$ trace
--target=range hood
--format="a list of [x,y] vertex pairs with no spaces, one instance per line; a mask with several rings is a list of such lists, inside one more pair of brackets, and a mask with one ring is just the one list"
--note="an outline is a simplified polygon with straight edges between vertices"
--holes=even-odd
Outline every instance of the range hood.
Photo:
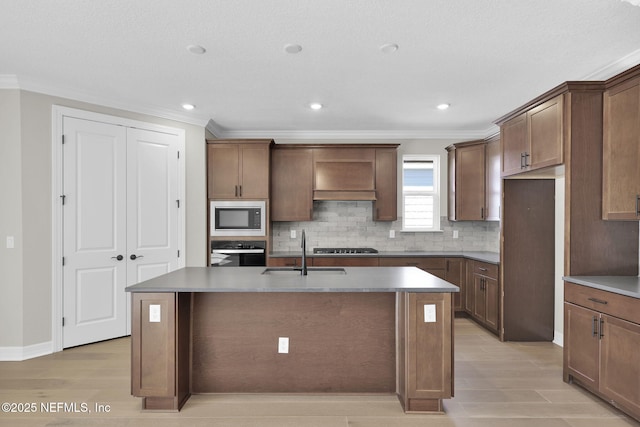
[[375,191],[313,191],[313,200],[320,201],[375,201],[376,199]]
[[373,161],[359,161],[316,161],[314,165],[314,184],[313,199],[326,201],[330,200],[345,201],[376,201],[375,180],[375,167]]

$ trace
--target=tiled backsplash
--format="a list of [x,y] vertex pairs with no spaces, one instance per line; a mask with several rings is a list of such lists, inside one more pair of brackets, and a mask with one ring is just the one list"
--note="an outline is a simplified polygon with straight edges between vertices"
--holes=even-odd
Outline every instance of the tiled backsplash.
[[[273,243],[272,251],[291,251],[295,252],[300,250],[300,233],[303,228],[306,232],[308,250],[318,247],[372,247],[380,251],[484,251],[499,252],[499,222],[466,221],[452,222],[445,217],[441,217],[441,232],[418,233],[412,232],[401,232],[401,220],[390,222],[372,221],[372,202],[338,201],[314,202],[314,221],[302,222],[274,222],[272,227]],[[298,233],[295,239],[290,238],[290,232],[293,228]],[[395,238],[389,238],[389,230],[395,230]],[[458,239],[453,238],[453,230],[458,230]]]

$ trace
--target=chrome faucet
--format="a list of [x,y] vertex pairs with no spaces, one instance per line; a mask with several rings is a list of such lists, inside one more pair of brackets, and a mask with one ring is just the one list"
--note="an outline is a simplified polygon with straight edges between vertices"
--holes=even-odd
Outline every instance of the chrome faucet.
[[302,232],[301,245],[302,250],[301,263],[301,275],[302,275],[306,276],[308,273],[307,269],[306,248],[306,238],[305,231],[303,228]]

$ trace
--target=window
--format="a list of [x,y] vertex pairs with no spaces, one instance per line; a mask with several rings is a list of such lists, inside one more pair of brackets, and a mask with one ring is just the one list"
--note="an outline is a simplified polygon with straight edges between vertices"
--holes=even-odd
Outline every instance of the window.
[[402,165],[402,190],[403,222],[402,227],[404,231],[440,231],[440,189],[439,180],[440,174],[439,170],[440,156],[436,155],[404,155]]

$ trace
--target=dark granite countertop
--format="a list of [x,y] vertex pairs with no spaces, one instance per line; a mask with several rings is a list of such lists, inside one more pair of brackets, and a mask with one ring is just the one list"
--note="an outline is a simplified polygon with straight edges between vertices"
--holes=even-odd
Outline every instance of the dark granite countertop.
[[640,299],[640,277],[634,276],[564,276],[563,280],[573,283],[597,289]]
[[459,287],[415,267],[345,267],[341,273],[323,268],[310,267],[308,276],[302,276],[299,272],[283,271],[272,268],[272,274],[262,274],[268,267],[186,267],[125,288],[127,292],[421,292],[444,293],[459,292]]
[[[309,257],[462,257],[492,264],[500,264],[500,254],[495,252],[481,251],[382,251],[375,254],[315,254],[310,252],[306,255]],[[300,252],[292,252],[280,251],[270,253],[269,256],[274,258],[281,257],[300,257]]]

